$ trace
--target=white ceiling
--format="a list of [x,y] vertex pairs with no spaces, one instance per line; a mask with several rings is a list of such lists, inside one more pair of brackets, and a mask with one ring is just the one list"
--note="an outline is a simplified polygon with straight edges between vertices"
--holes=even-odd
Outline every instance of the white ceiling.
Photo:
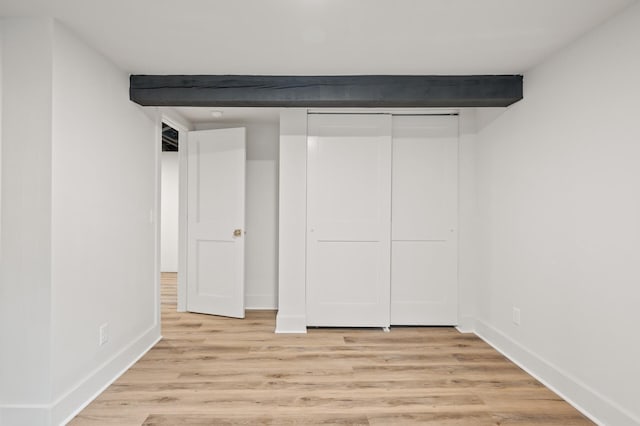
[[353,74],[489,74],[522,73],[556,50],[636,0],[0,0],[0,14],[4,16],[35,15],[56,17],[127,72],[153,74],[289,74],[310,75]]
[[[54,16],[127,72],[139,74],[262,74],[285,75],[405,74],[504,74],[523,73],[557,50],[637,0],[0,0],[0,16]],[[178,108],[179,112],[191,122],[219,121],[226,124],[247,121],[277,122],[278,110],[265,108],[225,108],[223,118],[214,120],[208,108]]]

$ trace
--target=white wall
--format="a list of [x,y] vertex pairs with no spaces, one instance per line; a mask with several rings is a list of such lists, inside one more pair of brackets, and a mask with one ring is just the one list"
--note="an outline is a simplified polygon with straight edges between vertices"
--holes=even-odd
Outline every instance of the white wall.
[[[70,392],[69,398],[84,397],[87,391],[77,384],[101,375],[96,369],[104,363],[122,364],[122,351],[128,352],[125,358],[134,358],[159,337],[155,249],[156,226],[152,221],[156,200],[156,163],[159,150],[159,123],[145,114],[141,108],[128,100],[129,76],[91,49],[60,25],[54,26],[53,87],[52,264],[52,387],[54,400]],[[98,347],[98,328],[104,323],[109,323],[109,341],[103,347]],[[96,379],[96,384],[112,378],[107,376]]]
[[[46,405],[51,401],[50,349],[51,275],[51,169],[52,153],[51,144],[52,62],[52,42],[53,22],[49,19],[4,19],[2,23],[2,155],[2,191],[0,281],[0,414],[4,423],[10,424],[19,419],[36,424],[48,421]],[[27,411],[21,407],[27,404],[31,406]]]
[[[2,240],[2,123],[3,117],[2,108],[3,98],[2,94],[3,72],[2,58],[3,42],[3,19],[0,18],[0,243]],[[0,244],[0,260],[2,257],[2,244]],[[0,425],[2,421],[0,416]]]
[[178,152],[162,152],[161,179],[161,272],[178,272],[178,242],[179,214],[179,156]]
[[[524,75],[524,100],[514,105],[479,132],[477,170],[482,271],[477,331],[604,424],[618,425],[640,424],[637,383],[640,378],[640,341],[638,337],[640,290],[640,93],[640,4],[620,15]],[[521,309],[521,326],[512,323],[513,306]]]
[[[157,226],[150,222],[156,203],[156,158],[159,147],[159,122],[128,100],[128,77],[52,19],[8,19],[3,22],[3,66],[2,239],[0,321],[1,346],[0,415],[4,424],[58,424],[88,401],[159,338],[155,242]],[[98,347],[98,326],[109,322],[109,342]]]
[[278,212],[278,150],[279,126],[275,123],[248,122],[248,123],[222,124],[218,123],[196,124],[196,130],[202,130],[218,128],[243,127],[247,128],[246,225],[245,258],[245,304],[247,309],[277,309],[277,258],[278,242],[277,238]]

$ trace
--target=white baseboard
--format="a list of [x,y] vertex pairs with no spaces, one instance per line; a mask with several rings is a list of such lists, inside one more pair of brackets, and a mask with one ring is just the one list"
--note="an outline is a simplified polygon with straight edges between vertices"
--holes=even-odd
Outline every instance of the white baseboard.
[[560,368],[549,362],[515,341],[505,334],[480,320],[475,320],[475,333],[482,339],[565,400],[598,425],[634,426],[640,425],[640,419],[617,404]]
[[51,407],[51,424],[66,424],[116,380],[161,340],[159,326],[154,326],[133,342],[127,346],[109,360],[95,370],[87,377],[55,401]]
[[307,333],[306,322],[306,316],[299,316],[283,315],[278,312],[276,319],[276,328],[275,333],[281,334],[294,333],[300,333],[304,334]]
[[11,426],[38,426],[63,425],[67,423],[136,362],[161,339],[159,326],[155,325],[100,366],[70,389],[51,404],[29,405],[6,405],[0,406],[0,425]]

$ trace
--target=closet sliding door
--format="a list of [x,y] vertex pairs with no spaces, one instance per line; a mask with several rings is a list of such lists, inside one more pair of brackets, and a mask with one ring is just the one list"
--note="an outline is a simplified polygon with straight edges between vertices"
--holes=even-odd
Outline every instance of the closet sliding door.
[[311,114],[308,119],[307,232],[307,325],[314,326],[389,327],[390,282],[391,186],[391,115],[327,114]]
[[458,308],[457,245],[457,227],[458,125],[458,116],[393,116],[392,250],[391,263],[392,272],[391,293],[391,325],[456,325]]

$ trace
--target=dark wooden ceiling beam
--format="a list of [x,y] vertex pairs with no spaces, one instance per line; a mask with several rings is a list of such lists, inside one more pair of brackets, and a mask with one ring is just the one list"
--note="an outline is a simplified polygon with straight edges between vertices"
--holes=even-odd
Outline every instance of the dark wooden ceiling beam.
[[364,75],[360,76],[260,76],[238,75],[130,75],[130,100],[144,106],[242,107],[504,107],[522,99],[522,75],[433,76]]

